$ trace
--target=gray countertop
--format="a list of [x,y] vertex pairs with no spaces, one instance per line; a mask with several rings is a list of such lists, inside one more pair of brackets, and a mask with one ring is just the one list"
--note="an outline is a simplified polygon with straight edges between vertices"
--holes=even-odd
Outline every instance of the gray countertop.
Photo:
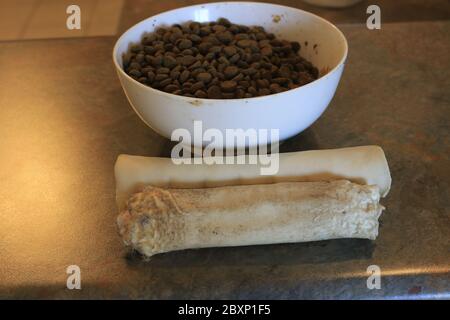
[[[380,233],[376,241],[352,239],[333,240],[309,243],[231,248],[190,250],[159,255],[146,262],[123,246],[117,233],[113,167],[117,155],[123,153],[153,156],[167,155],[171,144],[143,124],[129,107],[113,68],[110,54],[116,38],[66,39],[0,43],[0,298],[450,298],[450,207],[449,198],[450,166],[450,59],[450,21],[437,22],[384,23],[381,30],[371,31],[359,24],[339,26],[349,41],[349,59],[336,95],[324,115],[311,128],[282,144],[281,152],[375,144],[383,146],[390,166],[393,182],[391,193],[382,202],[387,208],[382,215]],[[81,290],[66,290],[66,267],[75,264],[81,267]],[[381,290],[370,290],[366,288],[367,267],[374,264],[381,268]]]

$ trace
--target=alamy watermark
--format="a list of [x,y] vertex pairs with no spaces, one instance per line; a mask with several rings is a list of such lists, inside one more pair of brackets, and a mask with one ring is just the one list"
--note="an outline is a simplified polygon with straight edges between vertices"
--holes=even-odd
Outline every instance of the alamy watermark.
[[66,26],[68,30],[80,30],[81,28],[81,10],[79,6],[77,5],[69,5],[66,9],[66,13],[70,15],[66,18]]
[[71,265],[67,267],[66,272],[69,276],[67,278],[66,285],[67,289],[72,290],[76,289],[79,290],[81,289],[81,270],[79,266],[77,265]]
[[369,30],[380,29],[381,29],[381,10],[379,6],[377,5],[371,5],[367,7],[366,13],[371,15],[367,18],[366,23],[366,25]]
[[370,290],[377,289],[381,289],[381,270],[379,266],[377,265],[369,265],[367,269],[367,273],[370,274],[366,282],[367,288]]
[[209,165],[216,164],[247,164],[260,165],[260,175],[273,175],[277,173],[279,169],[279,155],[278,151],[279,139],[279,129],[225,129],[224,131],[214,128],[209,128],[203,131],[203,126],[202,121],[194,121],[193,137],[189,130],[182,128],[174,130],[171,135],[171,140],[179,142],[173,148],[171,152],[171,158],[174,164],[205,164]]

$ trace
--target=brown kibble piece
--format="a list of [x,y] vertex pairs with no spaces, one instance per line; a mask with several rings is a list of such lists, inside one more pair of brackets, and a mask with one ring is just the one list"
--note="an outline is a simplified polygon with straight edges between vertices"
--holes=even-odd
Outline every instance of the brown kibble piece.
[[135,70],[139,70],[141,69],[141,65],[140,64],[136,62],[132,62],[131,64],[130,62],[129,68],[130,70],[135,69]]
[[161,81],[168,78],[170,76],[167,74],[157,74],[155,77],[155,81]]
[[290,78],[291,76],[291,71],[289,67],[285,65],[284,65],[280,67],[279,70],[280,77],[285,78]]
[[149,71],[147,74],[148,81],[151,83],[151,81],[152,83],[155,77],[155,73],[153,71]]
[[212,43],[208,42],[203,42],[199,44],[198,48],[200,52],[200,53],[205,54],[206,54],[211,47],[212,47]]
[[180,72],[176,70],[172,70],[170,73],[170,77],[175,80],[178,79],[178,78],[180,74]]
[[217,24],[217,25],[212,26],[212,30],[217,33],[222,32],[226,30],[226,27],[225,27],[221,25]]
[[222,97],[225,99],[233,99],[235,96],[236,95],[232,92],[228,92],[230,93],[222,93]]
[[145,66],[147,67],[144,67],[140,70],[142,73],[146,75],[148,72],[153,70],[154,69],[150,66]]
[[160,84],[161,87],[165,87],[166,86],[172,82],[172,79],[171,78],[167,78],[167,79],[161,81]]
[[245,97],[245,93],[247,93],[242,89],[237,89],[235,93],[235,97],[238,98],[243,98]]
[[177,45],[180,50],[188,49],[192,47],[192,41],[188,39],[181,39],[178,43],[178,45]]
[[195,43],[201,42],[202,38],[199,35],[195,34],[191,34],[190,33],[189,38],[192,42],[197,42]]
[[246,39],[242,39],[244,40],[239,40],[237,43],[238,46],[242,48],[247,48],[255,46],[257,46],[257,42],[254,40]]
[[240,57],[241,56],[237,53],[235,54],[229,58],[229,62],[231,63],[235,63],[239,61]]
[[135,60],[139,63],[143,62],[144,60],[144,54],[140,54],[142,53],[136,55]]
[[230,64],[230,63],[226,57],[225,56],[221,56],[218,60],[218,62],[226,66]]
[[[239,33],[235,35],[235,40],[240,41],[238,40],[242,40],[249,39],[249,35],[245,33]],[[241,30],[244,32],[246,31]]]
[[170,92],[174,92],[174,91],[179,89],[178,86],[177,86],[173,84],[170,84],[164,87],[164,91],[172,93]]
[[219,46],[216,45],[211,47],[210,46],[209,51],[211,53],[218,54],[223,49]]
[[190,87],[190,91],[192,92],[196,92],[198,90],[203,88],[204,87],[204,83],[201,81],[199,81],[195,83]]
[[230,79],[237,75],[239,71],[238,67],[234,66],[227,66],[224,70],[223,72],[226,78],[226,79]]
[[189,89],[191,87],[193,83],[190,81],[186,81],[188,82],[184,82],[182,85],[183,89]]
[[195,57],[191,55],[186,55],[181,58],[181,63],[186,66],[188,66],[192,64],[197,61]]
[[195,63],[190,66],[189,65],[189,70],[193,70],[197,68],[201,67],[202,64],[200,60],[197,60]]
[[260,90],[259,88],[258,94],[262,96],[271,94],[271,91],[267,88],[261,88]]
[[170,69],[176,66],[177,64],[177,62],[175,58],[171,56],[165,56],[163,59],[163,63],[162,63],[164,67],[170,68]]
[[212,85],[214,86],[209,87],[207,91],[207,94],[208,98],[213,99],[218,99],[222,98],[222,93],[220,87],[218,86]]
[[273,52],[271,46],[266,46],[264,47],[260,50],[260,51],[263,56],[271,56]]
[[225,46],[223,50],[226,56],[230,57],[237,53],[237,51],[236,47],[232,46]]
[[233,39],[233,37],[232,33],[228,31],[224,31],[224,32],[217,33],[217,35],[216,36],[219,41],[225,44],[229,44]]
[[184,70],[180,75],[179,77],[179,81],[182,83],[186,81],[189,77],[190,76],[190,72],[188,70]]
[[288,80],[290,79],[286,78],[279,77],[277,78],[272,79],[273,82],[278,84],[280,85],[284,85],[288,83],[290,81]]
[[246,90],[254,96],[255,94],[256,96],[258,92],[257,91],[255,87],[251,86]]
[[165,67],[160,67],[162,68],[157,69],[157,73],[160,74],[168,74],[170,71],[170,69]]
[[206,92],[202,90],[198,90],[193,94],[198,98],[207,98],[208,96]]
[[234,78],[233,76],[232,80],[237,82],[242,80],[244,79],[244,75],[243,73],[238,73]]
[[228,28],[231,27],[232,24],[231,23],[228,19],[221,17],[223,18],[219,18],[217,21],[217,24],[222,25]]
[[142,75],[140,71],[135,69],[133,69],[129,71],[129,75],[136,78],[142,77],[140,76]]
[[226,92],[230,92],[234,90],[236,88],[237,84],[236,82],[231,80],[229,80],[221,82],[220,86],[223,91]]
[[131,48],[131,52],[136,53],[140,52],[143,48],[143,46],[139,44],[137,45],[133,45]]
[[205,83],[209,83],[211,81],[212,77],[212,75],[210,73],[206,72],[202,72],[198,74],[197,75],[196,77],[197,81],[201,81]]
[[243,72],[245,75],[250,75],[250,76],[258,72],[255,68],[251,67],[250,68],[244,69]]
[[194,55],[194,52],[190,49],[186,49],[181,52],[181,54],[186,56],[187,55]]
[[256,80],[256,83],[259,88],[265,88],[269,87],[269,81],[266,79],[260,79]]
[[281,88],[279,84],[275,83],[271,83],[273,84],[270,84],[269,89],[270,89],[272,93],[277,93],[281,92]]
[[158,56],[154,58],[153,60],[153,64],[156,68],[157,67],[161,66],[163,59],[163,57],[162,56]]
[[296,53],[300,50],[301,46],[300,46],[299,42],[293,41],[295,42],[291,42],[291,44],[292,50]]

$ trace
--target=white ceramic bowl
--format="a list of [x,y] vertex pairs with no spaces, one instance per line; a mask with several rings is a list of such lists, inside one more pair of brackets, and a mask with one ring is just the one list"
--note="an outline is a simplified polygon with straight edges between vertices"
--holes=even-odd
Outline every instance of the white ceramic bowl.
[[[202,120],[203,130],[214,128],[221,130],[225,137],[225,129],[279,129],[279,139],[283,140],[298,134],[312,124],[324,111],[333,97],[343,70],[348,48],[344,35],[331,23],[315,15],[298,9],[265,3],[243,2],[220,2],[186,7],[162,13],[144,20],[127,30],[116,42],[113,52],[113,59],[121,84],[128,99],[135,111],[146,124],[161,135],[170,139],[172,132],[179,128],[186,128],[193,137],[194,120]],[[320,78],[304,86],[276,94],[260,97],[237,99],[201,99],[174,95],[148,87],[131,78],[122,70],[122,55],[128,50],[130,43],[138,43],[144,33],[152,31],[159,26],[185,22],[189,20],[203,22],[216,20],[222,16],[237,24],[261,25],[281,39],[300,42],[302,46],[300,52],[301,56],[313,63],[320,70]],[[228,140],[225,147],[233,147]],[[246,142],[246,146],[253,147]],[[238,148],[245,147],[238,144]]]

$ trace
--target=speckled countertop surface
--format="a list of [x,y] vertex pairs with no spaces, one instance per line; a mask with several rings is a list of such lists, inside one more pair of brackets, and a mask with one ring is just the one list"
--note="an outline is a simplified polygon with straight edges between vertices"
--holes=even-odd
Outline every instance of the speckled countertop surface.
[[[374,241],[348,239],[296,244],[214,249],[190,250],[156,256],[147,263],[124,249],[117,233],[115,217],[113,165],[118,154],[124,153],[154,156],[167,155],[171,144],[146,127],[132,111],[121,89],[110,59],[114,38],[71,39],[0,43],[0,298],[383,298],[450,298],[450,205],[449,201],[450,165],[450,59],[450,21],[437,22],[385,23],[380,31],[370,31],[360,24],[338,26],[348,38],[350,50],[347,66],[335,97],[326,112],[311,128],[282,145],[282,151],[331,148],[378,143],[385,151],[393,178],[392,191],[382,202],[386,206],[378,239]],[[81,267],[82,290],[66,290],[66,267],[73,264]],[[367,266],[377,264],[382,270],[381,290],[367,290]]]

